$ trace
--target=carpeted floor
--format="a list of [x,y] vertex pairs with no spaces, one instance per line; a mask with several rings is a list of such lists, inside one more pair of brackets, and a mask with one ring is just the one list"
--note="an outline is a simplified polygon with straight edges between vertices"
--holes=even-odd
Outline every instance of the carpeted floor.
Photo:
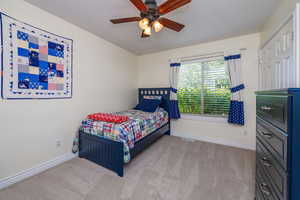
[[86,160],[78,158],[74,159],[31,178],[0,191],[0,200],[253,200],[254,196],[255,152],[201,142],[188,142],[176,137],[169,136],[165,136],[133,160],[126,166],[124,178],[120,178],[116,174]]

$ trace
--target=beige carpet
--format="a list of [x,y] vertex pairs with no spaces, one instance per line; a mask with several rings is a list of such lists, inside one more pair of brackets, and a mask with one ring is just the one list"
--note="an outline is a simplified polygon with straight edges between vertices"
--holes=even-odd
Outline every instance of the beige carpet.
[[176,137],[169,136],[165,136],[133,160],[130,164],[126,165],[124,178],[120,178],[116,174],[86,160],[77,158],[63,164],[31,178],[0,191],[0,199],[3,200],[254,200],[254,170],[255,156],[254,152],[207,143],[201,142],[188,142]]

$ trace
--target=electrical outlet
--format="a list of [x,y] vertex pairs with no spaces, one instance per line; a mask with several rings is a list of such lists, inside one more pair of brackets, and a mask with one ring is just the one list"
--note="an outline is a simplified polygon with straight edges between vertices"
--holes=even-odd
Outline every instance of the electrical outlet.
[[56,142],[56,146],[57,148],[61,147],[61,140],[57,140]]

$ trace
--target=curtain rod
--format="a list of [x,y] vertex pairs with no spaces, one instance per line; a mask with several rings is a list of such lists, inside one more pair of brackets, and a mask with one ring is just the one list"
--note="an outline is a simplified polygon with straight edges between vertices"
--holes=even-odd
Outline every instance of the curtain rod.
[[[216,52],[204,54],[191,56],[183,57],[182,57],[178,59],[182,62],[183,61],[191,61],[196,60],[200,58],[205,58],[203,59],[207,58],[206,59],[220,56],[224,56],[225,52],[223,51],[219,51],[221,52]],[[247,48],[246,48],[242,48],[238,50],[243,51],[247,50]],[[172,60],[173,59],[169,59],[170,63]]]

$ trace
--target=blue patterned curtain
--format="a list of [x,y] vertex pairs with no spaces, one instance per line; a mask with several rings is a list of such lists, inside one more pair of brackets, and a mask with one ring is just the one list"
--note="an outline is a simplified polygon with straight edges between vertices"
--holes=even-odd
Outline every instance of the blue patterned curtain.
[[171,89],[170,102],[170,118],[173,119],[178,119],[181,117],[180,114],[177,98],[177,88],[179,76],[180,68],[181,64],[179,63],[171,63],[170,66],[170,85]]
[[240,125],[244,125],[245,124],[244,115],[244,103],[242,99],[242,91],[245,87],[242,81],[242,75],[241,77],[242,72],[241,59],[241,54],[237,54],[235,55],[231,55],[227,56],[224,58],[228,68],[231,84],[231,91],[232,95],[231,97],[230,108],[228,118],[228,123]]

